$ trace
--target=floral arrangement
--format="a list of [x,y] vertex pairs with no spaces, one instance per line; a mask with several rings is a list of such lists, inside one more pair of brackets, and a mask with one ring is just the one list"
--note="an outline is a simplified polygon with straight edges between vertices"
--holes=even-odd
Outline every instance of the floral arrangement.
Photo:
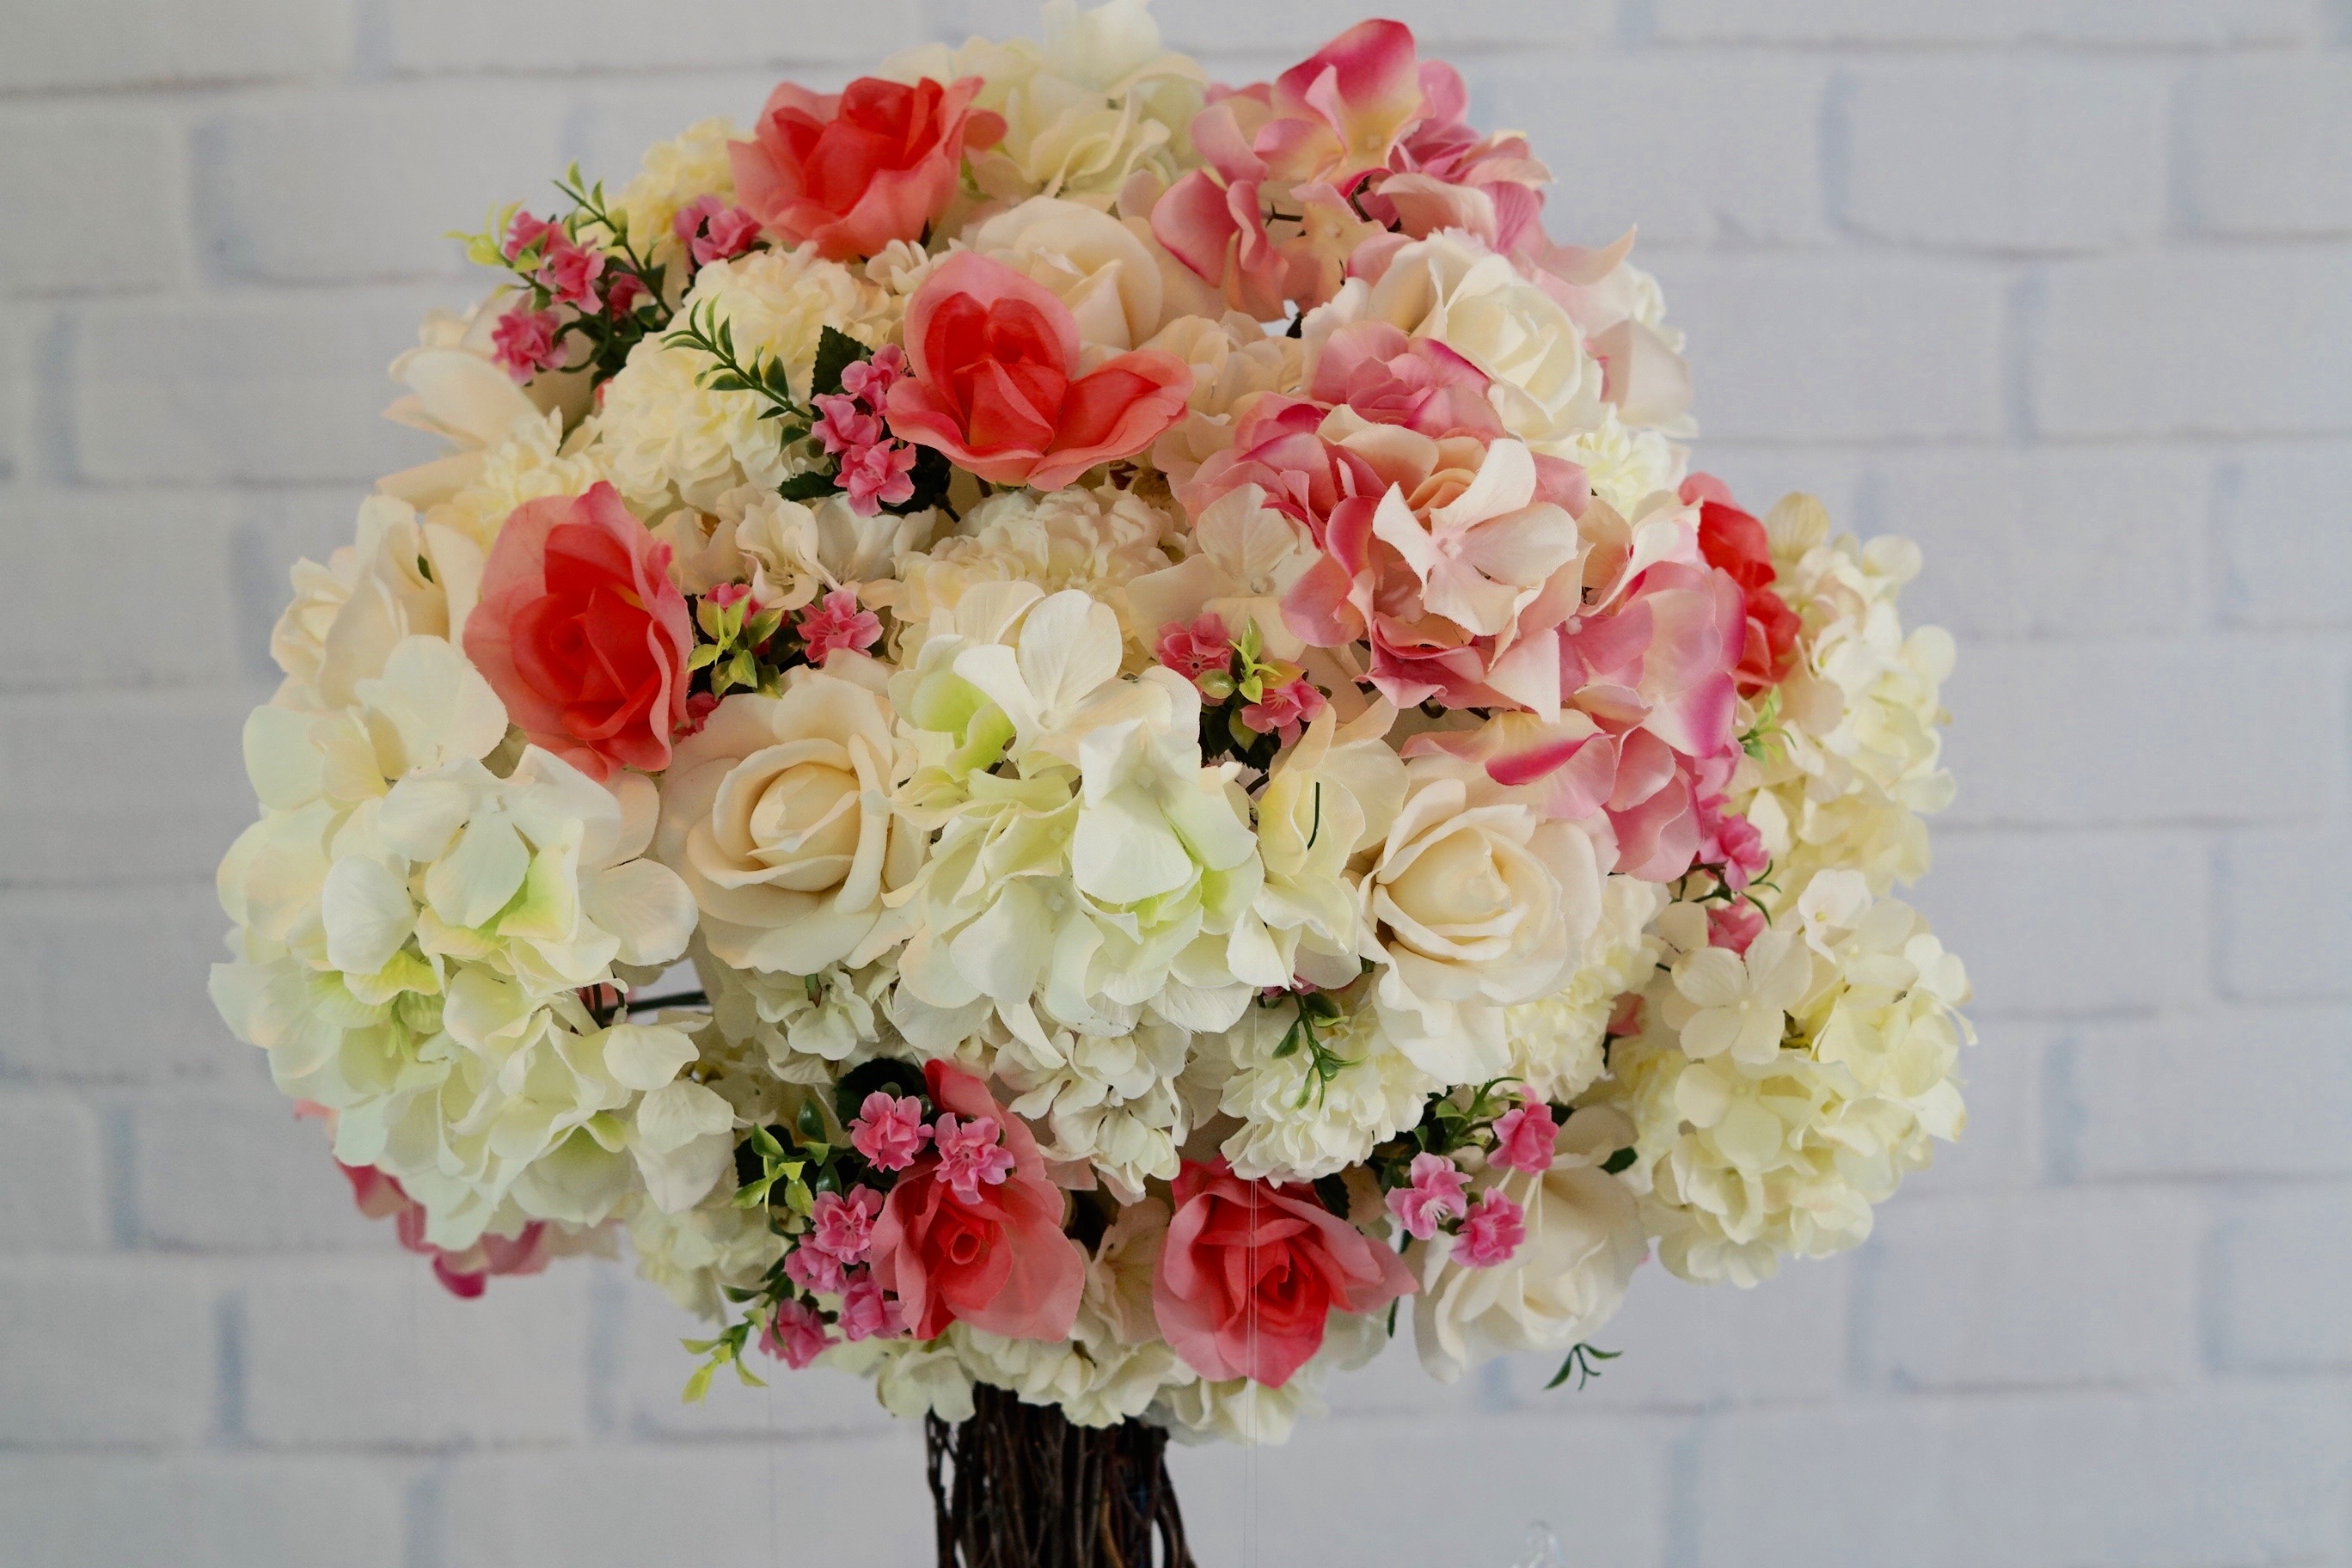
[[1891,889],[1925,871],[1950,639],[1897,618],[1914,547],[1836,535],[1805,496],[1755,515],[1687,460],[1689,380],[1656,286],[1626,252],[1555,244],[1540,223],[1547,172],[1522,138],[1468,126],[1464,82],[1393,21],[1357,26],[1271,82],[1223,88],[1161,44],[1140,0],[1047,4],[1045,41],[920,49],[834,94],[779,86],[747,132],[714,119],[660,146],[614,195],[572,171],[551,216],[505,208],[468,245],[502,285],[396,361],[396,417],[446,438],[448,455],[382,480],[347,547],[300,566],[271,648],[286,679],[244,731],[260,814],[219,869],[234,956],[212,975],[218,1009],[331,1132],[358,1196],[457,1290],[626,1237],[642,1274],[715,1323],[692,1377],[821,1361],[870,1375],[891,1411],[961,1420],[991,1388],[1095,1427],[1141,1418],[1185,1437],[1281,1438],[1331,1374],[1407,1332],[1440,1380],[1495,1354],[1547,1350],[1582,1372],[1639,1264],[1743,1286],[1864,1237],[1875,1205],[1961,1128],[1962,968]]

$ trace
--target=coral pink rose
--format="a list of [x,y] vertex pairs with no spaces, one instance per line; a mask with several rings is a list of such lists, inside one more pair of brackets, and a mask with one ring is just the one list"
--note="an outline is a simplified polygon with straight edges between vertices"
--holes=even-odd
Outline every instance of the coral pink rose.
[[918,240],[953,200],[964,150],[990,146],[1004,132],[1001,117],[969,107],[982,82],[966,77],[947,87],[928,79],[910,85],[861,77],[837,95],[818,95],[789,82],[776,87],[761,110],[751,140],[730,147],[739,205],[789,244],[811,243],[824,258],[839,260],[878,254],[893,240]]
[[1079,333],[1075,318],[1056,296],[1004,265],[968,250],[951,255],[935,268],[909,301],[905,326],[909,374],[889,387],[887,404],[891,430],[902,439],[932,447],[991,483],[1051,489],[1066,486],[1092,466],[1140,452],[1183,415],[1192,383],[1191,368],[1171,354],[1148,350],[1121,353],[1081,374]]
[[1155,1271],[1153,1295],[1156,1320],[1164,1339],[1188,1366],[1213,1382],[1245,1376],[1265,1386],[1280,1386],[1321,1347],[1331,1310],[1367,1314],[1417,1289],[1401,1258],[1329,1211],[1308,1190],[1240,1180],[1222,1158],[1210,1164],[1186,1161],[1171,1186],[1176,1207]]
[[1086,1256],[1062,1230],[1065,1194],[1047,1179],[1033,1134],[995,1102],[981,1078],[934,1060],[924,1068],[931,1099],[940,1110],[970,1121],[986,1117],[996,1121],[1014,1164],[1003,1181],[975,1186],[971,1199],[961,1196],[942,1174],[940,1155],[927,1151],[899,1177],[871,1235],[868,1248],[877,1282],[898,1299],[899,1312],[916,1339],[935,1339],[952,1321],[1008,1338],[1049,1341],[1067,1339],[1073,1329],[1085,1279]]
[[464,649],[530,741],[602,781],[623,765],[656,773],[670,763],[672,734],[685,726],[692,626],[684,598],[668,575],[669,547],[653,538],[607,483],[600,483],[582,497],[549,497],[519,506],[505,521],[486,564],[479,602],[464,626]]

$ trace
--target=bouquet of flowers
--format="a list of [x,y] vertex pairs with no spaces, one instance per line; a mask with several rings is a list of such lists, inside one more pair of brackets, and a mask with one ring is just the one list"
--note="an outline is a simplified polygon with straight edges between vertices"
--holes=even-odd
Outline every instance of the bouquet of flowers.
[[320,1116],[359,1195],[459,1290],[625,1235],[642,1274],[716,1323],[693,1377],[822,1361],[869,1374],[887,1408],[944,1426],[1017,1405],[1077,1426],[1279,1441],[1327,1378],[1404,1332],[1440,1380],[1496,1353],[1549,1350],[1579,1368],[1649,1251],[1680,1277],[1748,1284],[1864,1237],[1874,1205],[1960,1128],[1961,966],[1890,889],[1926,869],[1950,639],[1897,619],[1914,547],[1836,535],[1809,497],[1754,515],[1687,460],[1689,381],[1656,286],[1626,252],[1554,243],[1540,223],[1547,172],[1520,136],[1472,129],[1462,79],[1393,21],[1358,25],[1273,81],[1223,88],[1161,43],[1140,0],[1048,3],[1044,41],[920,49],[834,94],[778,86],[747,133],[714,119],[656,148],[615,194],[572,171],[551,216],[508,207],[468,244],[503,285],[396,360],[394,416],[447,439],[448,455],[382,480],[346,549],[300,566],[271,646],[286,680],[244,731],[260,815],[219,870],[235,955],[212,978],[220,1012]]

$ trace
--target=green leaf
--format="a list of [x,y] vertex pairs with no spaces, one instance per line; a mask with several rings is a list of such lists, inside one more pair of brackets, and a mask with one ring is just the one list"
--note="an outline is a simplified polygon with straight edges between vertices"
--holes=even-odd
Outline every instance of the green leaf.
[[688,1404],[699,1404],[706,1398],[717,1363],[713,1362],[700,1366],[691,1374],[685,1386],[681,1402]]
[[1602,1163],[1601,1168],[1605,1173],[1612,1175],[1622,1172],[1633,1164],[1638,1157],[1634,1148],[1627,1147],[1617,1151]]
[[1615,1360],[1623,1353],[1601,1351],[1587,1343],[1580,1342],[1570,1349],[1559,1369],[1545,1386],[1546,1393],[1558,1388],[1573,1374],[1578,1380],[1577,1385],[1580,1390],[1593,1378],[1601,1375],[1601,1369],[1591,1363]]
[[838,488],[835,476],[830,472],[812,469],[792,477],[782,482],[776,489],[782,499],[803,502],[823,499],[835,493]]
[[782,1144],[765,1126],[755,1126],[751,1130],[750,1140],[754,1149],[764,1157],[774,1160],[782,1160],[784,1151]]
[[720,648],[717,644],[706,643],[697,646],[689,657],[688,667],[690,670],[700,669],[710,664],[719,656]]
[[863,343],[830,326],[822,328],[820,342],[814,358],[811,382],[812,395],[835,395],[842,391],[842,373],[849,363],[866,360],[870,353]]
[[749,687],[756,685],[759,679],[756,658],[750,649],[739,649],[729,662],[728,675],[730,684]]

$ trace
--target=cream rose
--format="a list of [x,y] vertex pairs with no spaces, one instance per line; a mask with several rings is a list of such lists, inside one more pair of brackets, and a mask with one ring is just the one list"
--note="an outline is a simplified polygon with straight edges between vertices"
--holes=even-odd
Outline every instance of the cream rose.
[[1474,1190],[1500,1189],[1524,1209],[1525,1237],[1515,1256],[1500,1265],[1480,1268],[1454,1264],[1448,1237],[1429,1247],[1414,1310],[1415,1341],[1423,1366],[1438,1382],[1455,1383],[1466,1368],[1496,1355],[1526,1351],[1563,1349],[1592,1332],[1614,1314],[1647,1250],[1635,1201],[1625,1186],[1599,1167],[1615,1152],[1633,1144],[1633,1124],[1613,1110],[1594,1109],[1576,1112],[1559,1134],[1553,1167],[1540,1176],[1493,1167]]
[[1133,349],[1153,336],[1160,327],[1164,285],[1153,244],[1104,212],[1069,201],[1038,195],[987,220],[971,236],[970,247],[1016,270],[1053,292],[1073,311],[1084,342],[1118,353]]
[[842,671],[866,672],[864,661],[838,658],[827,672],[799,668],[780,698],[741,694],[722,701],[702,731],[680,742],[663,784],[662,815],[654,853],[683,877],[704,914],[703,931],[715,957],[736,967],[806,975],[837,963],[864,963],[890,945],[898,931],[885,907],[885,895],[910,881],[924,858],[923,836],[892,814],[888,795],[906,772],[885,698]]
[[1417,1065],[1449,1082],[1475,1082],[1506,1072],[1509,1058],[1504,1009],[1553,990],[1578,962],[1601,914],[1602,877],[1591,842],[1575,824],[1553,822],[1487,779],[1482,767],[1437,753],[1408,763],[1407,795],[1361,888],[1366,924],[1376,929],[1374,957],[1386,964],[1376,993],[1385,1026]]

